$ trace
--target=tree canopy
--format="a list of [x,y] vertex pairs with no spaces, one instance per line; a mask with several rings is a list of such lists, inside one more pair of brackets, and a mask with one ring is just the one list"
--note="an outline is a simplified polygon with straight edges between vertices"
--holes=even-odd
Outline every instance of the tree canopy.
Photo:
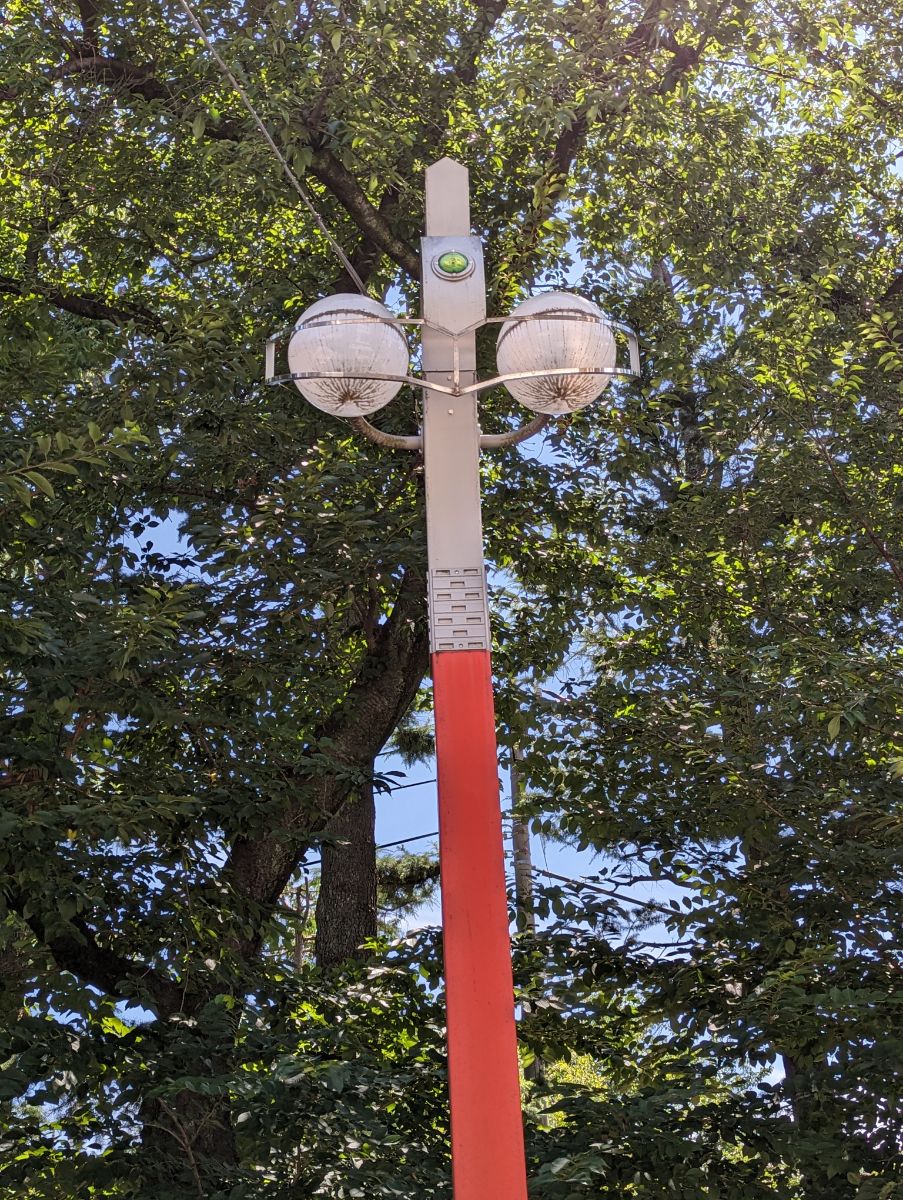
[[[534,827],[599,853],[595,879],[544,888],[539,933],[515,937],[523,1053],[551,1064],[525,1091],[531,1194],[539,1200],[591,1197],[886,1200],[902,1194],[900,953],[903,273],[900,5],[891,0],[686,0],[645,6],[630,0],[363,0],[197,4],[196,13],[306,192],[305,204],[177,1],[17,0],[4,8],[0,220],[0,598],[0,896],[0,1196],[324,1197],[449,1195],[440,940],[433,932],[357,944],[377,909],[371,802],[386,802],[380,755],[394,735],[420,753],[428,694],[421,472],[414,458],[380,449],[261,377],[263,340],[320,296],[353,286],[322,228],[338,241],[371,294],[416,311],[424,166],[448,153],[470,167],[475,231],[484,238],[493,312],[545,286],[572,287],[641,331],[644,376],[520,448],[486,454],[482,465],[501,744],[522,746]],[[325,856],[317,962],[299,961],[288,891],[311,851]],[[406,391],[379,418],[393,432],[415,430],[417,397]],[[521,419],[501,390],[483,402],[484,427],[501,431]],[[409,899],[432,878],[425,862],[398,870],[388,888]]]

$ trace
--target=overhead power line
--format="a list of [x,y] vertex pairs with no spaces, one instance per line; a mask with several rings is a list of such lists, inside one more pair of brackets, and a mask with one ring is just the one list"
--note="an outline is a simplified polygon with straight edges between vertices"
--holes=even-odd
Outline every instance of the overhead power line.
[[387,790],[390,795],[397,791],[431,784],[438,781],[434,778],[423,780],[421,780],[401,785],[390,785]]
[[433,832],[378,845],[375,849],[386,849],[419,841],[437,837],[438,831]]
[[[576,886],[583,889],[604,894],[628,904],[667,915],[672,915],[672,910],[666,906],[650,900],[645,900],[627,895],[616,885],[608,886],[590,880],[570,877],[539,868],[531,864],[529,869],[531,873],[552,880]],[[375,850],[382,850],[438,837],[439,830],[376,845]],[[309,860],[302,865],[305,867],[320,864],[321,858]],[[503,812],[503,818],[511,815]],[[506,857],[511,854],[506,849]]]
[[672,915],[672,910],[666,906],[653,901],[643,900],[623,894],[622,890],[616,885],[608,886],[589,880],[575,878],[558,874],[532,866],[533,873],[549,879],[579,886],[583,889],[600,893],[635,906],[668,915]]
[[209,37],[187,0],[178,0],[206,48],[243,103],[266,142],[279,162],[286,177],[311,215],[337,257],[361,294],[367,295],[365,285],[339,243],[329,230],[306,190],[293,171],[288,162],[269,132],[244,89]]
[[[401,839],[387,843],[379,844],[374,848],[377,850],[382,850],[437,837],[438,831],[423,834]],[[318,865],[322,861],[320,857],[308,860],[301,865],[304,867]]]

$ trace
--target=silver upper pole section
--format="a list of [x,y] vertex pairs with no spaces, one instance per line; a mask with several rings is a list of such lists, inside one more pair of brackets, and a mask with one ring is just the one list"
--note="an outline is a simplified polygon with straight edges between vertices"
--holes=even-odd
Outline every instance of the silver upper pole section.
[[[430,633],[432,652],[490,648],[490,639],[480,506],[479,463],[480,436],[476,393],[451,397],[424,388],[423,444],[428,544]],[[482,250],[479,240],[470,235],[469,181],[466,167],[446,157],[426,169],[426,236],[422,239],[423,373],[429,383],[466,386],[476,383],[476,350],[474,329],[486,316],[486,298]]]

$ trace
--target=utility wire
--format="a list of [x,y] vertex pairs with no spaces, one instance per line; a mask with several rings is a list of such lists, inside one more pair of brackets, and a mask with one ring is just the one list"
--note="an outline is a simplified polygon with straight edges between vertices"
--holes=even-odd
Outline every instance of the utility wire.
[[438,836],[438,831],[433,832],[416,836],[378,845],[375,849],[385,849],[432,838]]
[[431,779],[422,780],[402,785],[390,785],[387,790],[388,794],[393,794],[399,790],[403,790],[415,787],[424,786],[437,782],[436,778],[429,778]]
[[576,885],[587,890],[594,891],[635,906],[668,915],[672,915],[672,910],[664,905],[659,904],[652,901],[647,901],[624,895],[616,884],[609,887],[587,880],[570,877],[533,867],[532,873],[554,880]]
[[247,94],[228,65],[215,47],[187,0],[178,0],[208,51],[241,100],[268,145],[279,162],[285,175],[314,219],[317,225],[348,274],[362,295],[367,295],[364,283],[340,245],[331,233],[312,201],[309,194],[300,182],[272,137]]
[[[580,887],[592,891],[599,892],[635,906],[671,916],[673,911],[661,904],[624,895],[617,886],[607,887],[591,881],[557,874],[531,865],[530,869],[533,874]],[[375,850],[382,850],[437,837],[439,830],[377,845]],[[322,860],[318,858],[306,861],[303,865],[304,868],[319,864]],[[503,812],[502,817],[511,816]]]
[[[432,838],[438,836],[438,831],[433,832],[402,839],[387,843],[377,845],[374,849],[378,850],[393,848],[402,845]],[[320,864],[322,860],[321,858],[316,858],[305,861],[302,865],[303,868]]]

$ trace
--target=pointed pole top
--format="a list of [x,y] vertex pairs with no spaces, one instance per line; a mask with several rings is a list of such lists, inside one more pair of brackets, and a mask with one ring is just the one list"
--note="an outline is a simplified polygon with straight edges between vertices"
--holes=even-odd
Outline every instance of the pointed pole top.
[[426,167],[427,172],[432,172],[438,169],[456,168],[465,172],[467,168],[457,160],[447,155]]
[[425,169],[425,185],[426,233],[431,236],[470,235],[469,172],[465,166],[449,157],[445,157]]

